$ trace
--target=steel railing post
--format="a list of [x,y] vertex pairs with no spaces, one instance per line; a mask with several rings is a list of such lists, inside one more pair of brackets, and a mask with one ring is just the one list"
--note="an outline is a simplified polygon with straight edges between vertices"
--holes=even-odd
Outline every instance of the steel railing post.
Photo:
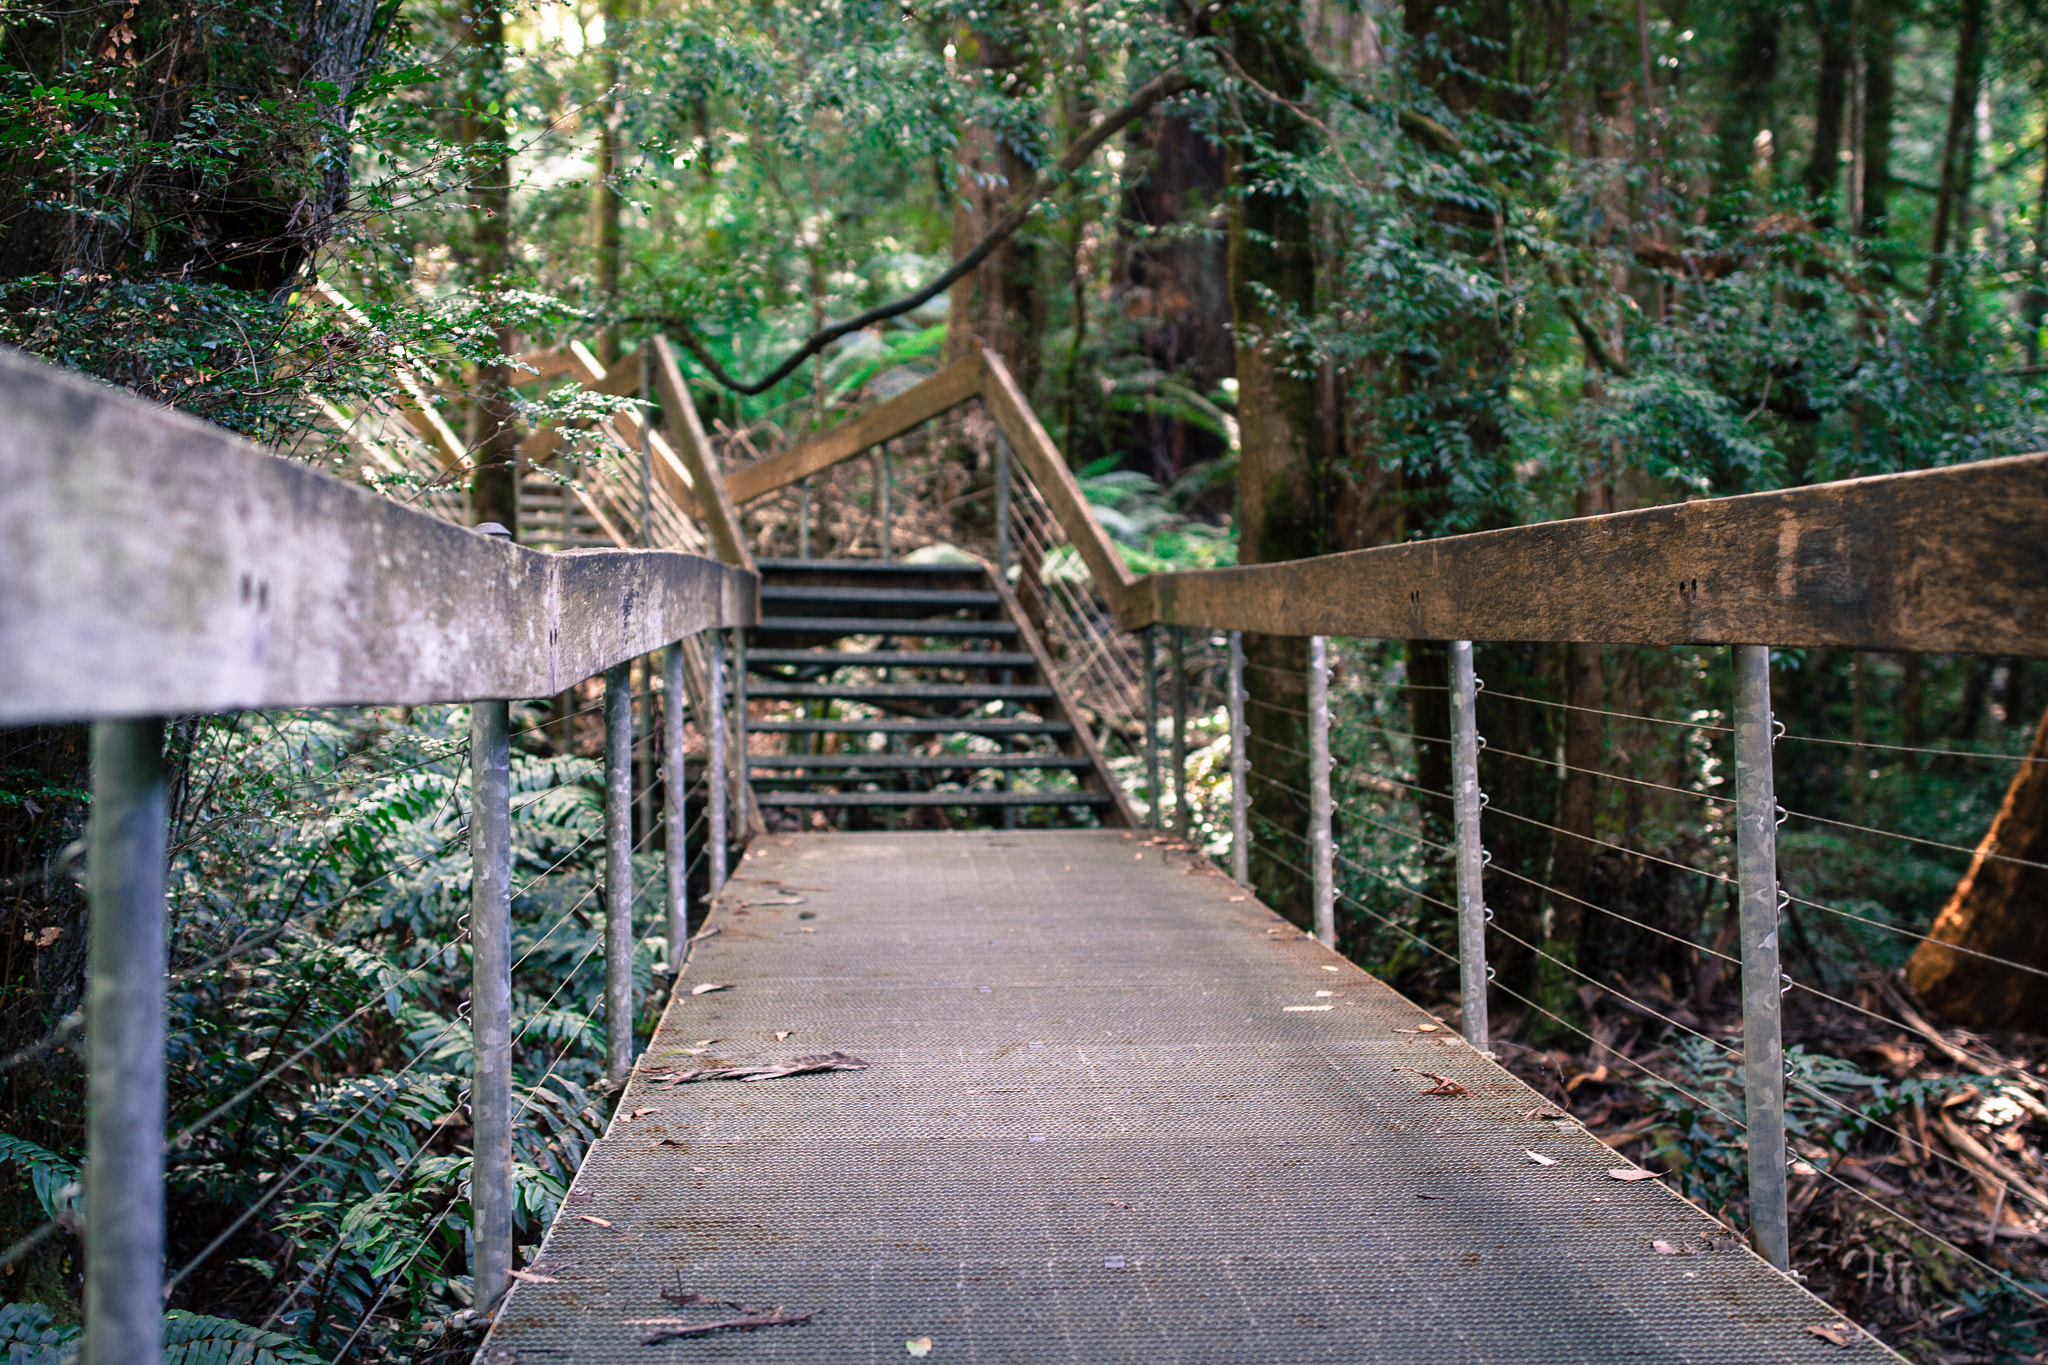
[[1232,801],[1232,875],[1241,884],[1248,882],[1249,830],[1248,761],[1244,701],[1244,656],[1242,631],[1231,631],[1229,637],[1229,659],[1227,693]]
[[1327,637],[1313,635],[1309,640],[1308,694],[1307,699],[1309,736],[1311,848],[1315,936],[1326,945],[1335,946],[1335,922],[1334,857],[1330,771]]
[[161,1284],[165,1232],[164,1187],[167,928],[165,903],[167,803],[162,720],[97,721],[91,731],[93,803],[89,826],[90,983],[88,1009],[88,1159],[85,1166],[86,1259],[85,1360],[88,1365],[151,1365],[159,1359],[162,1323]]
[[1006,584],[1009,580],[1010,554],[1009,522],[1010,518],[1010,449],[1006,435],[998,428],[995,438],[994,488],[996,563],[999,575]]
[[677,641],[664,651],[664,687],[662,775],[665,799],[665,828],[666,920],[671,970],[680,974],[688,935],[687,885],[689,861],[687,850],[687,794],[685,737],[686,710],[685,665],[682,641]]
[[1773,728],[1768,647],[1739,645],[1733,649],[1736,687],[1735,717],[1738,883],[1743,1005],[1743,1063],[1753,1245],[1760,1255],[1780,1270],[1790,1269],[1786,1179],[1785,1080],[1780,1013],[1779,895],[1775,853],[1777,814],[1772,763]]
[[1161,829],[1161,800],[1157,724],[1157,684],[1156,673],[1157,657],[1156,626],[1146,626],[1143,635],[1143,699],[1148,802],[1148,826],[1155,830]]
[[1171,629],[1172,740],[1173,784],[1175,796],[1175,834],[1184,841],[1192,837],[1192,821],[1187,789],[1187,732],[1189,699],[1185,655],[1185,629],[1176,624]]
[[727,879],[728,838],[728,787],[726,746],[725,657],[723,630],[713,629],[707,633],[709,642],[709,715],[699,722],[707,742],[708,845],[709,892],[714,898]]
[[630,663],[620,663],[605,672],[605,807],[606,849],[604,950],[606,966],[605,1008],[608,1080],[622,1085],[632,1068],[632,977],[634,877],[632,862],[632,708]]
[[1484,857],[1481,842],[1481,800],[1477,768],[1479,742],[1476,724],[1476,684],[1471,641],[1461,640],[1449,644],[1452,781],[1460,975],[1463,1034],[1473,1047],[1485,1052],[1489,1047],[1489,1033],[1483,873]]
[[510,1282],[514,1233],[511,1082],[511,873],[509,703],[487,699],[472,703],[470,728],[472,792],[469,835],[472,864],[470,935],[472,954],[471,1020],[474,1040],[471,1097],[473,1152],[471,1191],[474,1237],[472,1261],[473,1302],[481,1311],[491,1311]]
[[742,627],[732,630],[732,692],[733,702],[731,722],[734,733],[734,749],[730,774],[732,807],[737,810],[743,824],[747,819],[748,784],[750,780],[750,719],[748,695],[749,681],[746,632]]

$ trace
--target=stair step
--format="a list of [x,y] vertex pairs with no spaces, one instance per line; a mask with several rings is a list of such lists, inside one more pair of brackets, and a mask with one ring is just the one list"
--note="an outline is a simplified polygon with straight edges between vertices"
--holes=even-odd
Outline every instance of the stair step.
[[831,699],[853,701],[905,700],[938,701],[988,701],[993,700],[1036,701],[1051,700],[1055,694],[1050,687],[1022,684],[966,684],[924,683],[854,684],[759,682],[748,685],[748,699]]
[[[923,755],[842,753],[827,755],[755,755],[748,758],[749,769],[808,770],[821,773],[827,770],[1021,770],[1038,768],[1084,770],[1091,765],[1087,758],[1062,754],[961,754]],[[829,777],[813,777],[813,781],[835,780]]]
[[1109,795],[1084,791],[864,792],[793,792],[759,791],[755,801],[762,806],[793,807],[969,807],[1002,806],[1107,806],[1113,804]]
[[874,635],[901,637],[932,636],[989,636],[1016,635],[1019,629],[1014,622],[1003,620],[975,621],[945,620],[922,620],[910,618],[771,616],[764,616],[751,631],[757,635],[788,634],[811,634],[831,636]]
[[1000,607],[1000,594],[985,591],[818,586],[783,584],[764,584],[761,593],[762,602],[799,602],[846,603],[870,606],[893,606],[946,611]]
[[906,667],[1032,670],[1037,664],[1030,653],[1010,651],[883,650],[858,652],[821,650],[750,649],[746,657],[750,666],[776,664],[805,665],[828,665],[834,668],[851,667]]
[[915,575],[951,575],[983,580],[987,572],[977,563],[909,563],[898,560],[863,559],[816,559],[774,558],[757,560],[757,568],[765,575],[783,573],[853,573],[906,576]]
[[748,723],[749,733],[869,733],[892,734],[973,734],[990,736],[1039,735],[1062,735],[1071,733],[1072,727],[1067,721],[981,718],[898,720],[858,719],[755,720]]

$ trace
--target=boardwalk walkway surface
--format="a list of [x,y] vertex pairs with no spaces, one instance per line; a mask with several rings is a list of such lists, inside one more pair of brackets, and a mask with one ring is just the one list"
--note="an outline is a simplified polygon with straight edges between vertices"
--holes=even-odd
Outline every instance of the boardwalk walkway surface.
[[[690,962],[684,985],[726,984],[712,994],[677,993],[607,1135],[586,1160],[530,1279],[516,1286],[482,1354],[486,1362],[899,1361],[928,1336],[932,1361],[1028,1362],[1695,1362],[1896,1361],[1870,1338],[1839,1348],[1807,1330],[1839,1319],[1657,1182],[1621,1183],[1606,1174],[1626,1164],[1576,1124],[1536,1118],[1542,1099],[1392,991],[1280,921],[1202,861],[1125,831],[776,835],[755,842]],[[707,1038],[710,1054],[739,1065],[840,1049],[869,1068],[759,1081],[662,1082]],[[813,1318],[803,1323],[642,1344],[670,1323],[717,1322],[735,1311],[667,1302],[677,1290]],[[1430,1082],[1401,1066],[1455,1078],[1465,1094],[1426,1095]],[[1659,1254],[1657,1240],[1697,1254]]]

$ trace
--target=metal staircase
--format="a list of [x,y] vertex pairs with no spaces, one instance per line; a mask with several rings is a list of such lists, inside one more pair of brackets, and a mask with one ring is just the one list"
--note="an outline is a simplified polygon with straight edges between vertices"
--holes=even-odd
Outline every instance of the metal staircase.
[[1091,737],[1053,677],[1050,658],[1007,587],[982,563],[917,564],[868,560],[761,560],[761,619],[747,637],[742,673],[750,736],[781,736],[779,753],[755,739],[749,744],[748,774],[763,817],[782,827],[877,829],[1133,823]]

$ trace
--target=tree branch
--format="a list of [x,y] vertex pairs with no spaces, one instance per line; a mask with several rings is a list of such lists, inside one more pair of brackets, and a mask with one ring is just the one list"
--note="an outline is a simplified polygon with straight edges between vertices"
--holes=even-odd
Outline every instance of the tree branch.
[[680,321],[680,342],[720,385],[740,395],[757,395],[769,389],[792,373],[801,363],[841,337],[918,308],[970,273],[1021,227],[1037,204],[1090,158],[1114,134],[1164,100],[1196,88],[1193,78],[1178,72],[1158,76],[1145,84],[1123,105],[1101,118],[1074,141],[1054,168],[1035,177],[1006,214],[974,246],[937,277],[914,292],[818,330],[764,378],[749,384],[732,377],[712,358],[688,321]]

